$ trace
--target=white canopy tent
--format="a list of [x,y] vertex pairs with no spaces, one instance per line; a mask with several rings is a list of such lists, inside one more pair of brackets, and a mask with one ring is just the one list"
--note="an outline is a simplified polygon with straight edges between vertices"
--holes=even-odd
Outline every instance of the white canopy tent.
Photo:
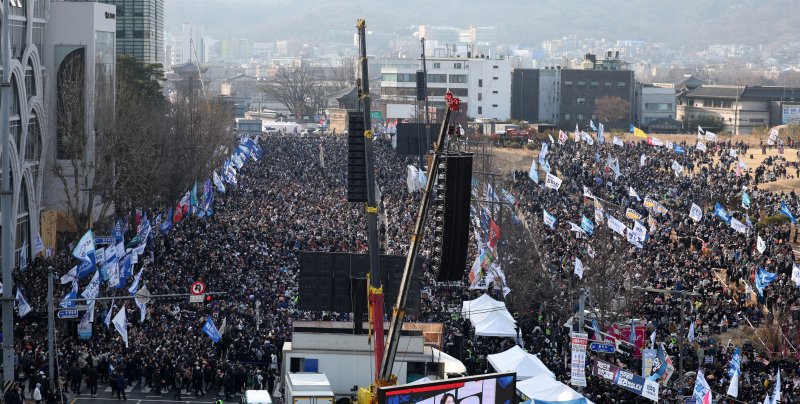
[[501,353],[493,354],[487,356],[489,362],[496,371],[501,372],[516,372],[517,376],[517,380],[524,380],[536,377],[542,375],[555,379],[554,373],[549,370],[536,355],[530,354],[518,346],[515,346]]
[[496,300],[485,294],[480,297],[470,301],[466,301],[462,303],[462,316],[470,320],[474,328],[477,336],[510,337],[517,337],[516,322],[513,317],[508,311],[504,303]]
[[551,403],[568,404],[593,404],[592,402],[565,384],[554,379],[545,374],[542,374],[535,377],[517,383],[516,388],[523,396],[534,404],[547,404]]

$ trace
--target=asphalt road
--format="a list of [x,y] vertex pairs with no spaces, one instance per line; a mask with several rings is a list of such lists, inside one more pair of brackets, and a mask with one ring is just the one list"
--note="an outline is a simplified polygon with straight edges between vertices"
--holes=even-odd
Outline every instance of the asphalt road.
[[[126,389],[127,403],[135,404],[146,403],[203,403],[207,404],[215,402],[216,397],[212,395],[201,396],[196,399],[193,394],[182,394],[180,402],[173,399],[173,391],[161,394],[154,390],[146,389],[142,389],[139,382]],[[70,399],[70,404],[103,404],[120,403],[116,396],[112,397],[112,391],[110,387],[105,385],[99,385],[97,397],[93,398],[88,394],[88,389],[84,384],[81,389],[82,395],[66,394]],[[240,402],[238,397],[231,400],[224,400],[228,403],[234,404]]]

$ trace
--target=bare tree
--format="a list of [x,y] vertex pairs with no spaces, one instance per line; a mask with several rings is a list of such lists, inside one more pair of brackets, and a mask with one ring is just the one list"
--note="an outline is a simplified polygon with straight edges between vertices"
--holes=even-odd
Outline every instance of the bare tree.
[[309,61],[301,60],[288,66],[279,67],[268,79],[267,83],[263,86],[264,91],[286,106],[291,114],[298,120],[307,115],[315,113],[315,98],[319,98],[320,90],[319,85],[322,80],[319,70],[313,67]]
[[611,124],[622,122],[628,118],[630,111],[630,103],[619,97],[613,96],[609,96],[605,97],[601,97],[595,101],[595,114],[599,121]]

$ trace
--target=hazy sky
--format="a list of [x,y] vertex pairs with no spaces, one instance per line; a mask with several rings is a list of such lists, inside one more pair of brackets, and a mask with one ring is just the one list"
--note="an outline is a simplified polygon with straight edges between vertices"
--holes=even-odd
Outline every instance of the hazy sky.
[[355,20],[360,17],[366,18],[370,30],[392,33],[408,33],[411,26],[422,24],[466,27],[472,24],[497,26],[500,42],[537,46],[544,40],[574,34],[583,37],[605,38],[609,40],[626,39],[642,39],[651,42],[666,42],[677,46],[702,47],[711,43],[778,43],[800,40],[800,32],[794,20],[797,0],[528,0],[292,0],[165,0],[166,30],[173,31],[183,23],[205,24],[207,34],[217,38],[246,38],[256,41],[271,41],[285,39],[300,39],[306,41],[324,38],[331,31],[354,30]]

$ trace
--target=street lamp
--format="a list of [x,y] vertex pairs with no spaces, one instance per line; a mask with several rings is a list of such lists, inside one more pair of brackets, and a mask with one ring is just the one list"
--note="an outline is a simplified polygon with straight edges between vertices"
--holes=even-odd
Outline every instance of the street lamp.
[[685,332],[684,328],[685,316],[685,296],[697,297],[701,296],[700,294],[695,292],[643,287],[638,287],[634,286],[633,290],[644,292],[656,293],[664,295],[673,295],[681,297],[681,316],[679,324],[679,333],[678,337],[679,343],[679,386],[683,391],[684,385],[683,359],[684,343],[683,341]]

